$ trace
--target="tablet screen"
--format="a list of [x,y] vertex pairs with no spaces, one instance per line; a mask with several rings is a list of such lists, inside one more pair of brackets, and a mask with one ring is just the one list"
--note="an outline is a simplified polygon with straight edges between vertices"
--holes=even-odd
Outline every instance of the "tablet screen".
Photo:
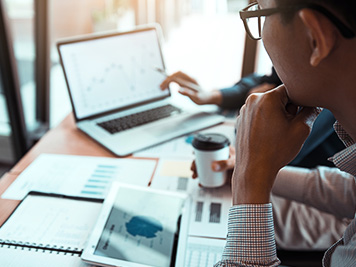
[[94,255],[106,257],[149,265],[166,267],[170,266],[175,236],[177,232],[177,223],[184,203],[184,199],[166,194],[160,194],[154,191],[142,191],[131,188],[119,189],[112,208],[100,237],[97,247],[95,248]]

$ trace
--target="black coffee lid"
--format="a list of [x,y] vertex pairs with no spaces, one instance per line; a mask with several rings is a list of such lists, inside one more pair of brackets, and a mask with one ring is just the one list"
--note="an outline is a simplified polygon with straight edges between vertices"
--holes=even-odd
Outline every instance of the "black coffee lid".
[[208,134],[197,134],[194,138],[192,143],[193,147],[199,150],[208,151],[212,151],[224,148],[225,147],[230,145],[230,143],[229,139],[225,136],[221,134],[210,133]]

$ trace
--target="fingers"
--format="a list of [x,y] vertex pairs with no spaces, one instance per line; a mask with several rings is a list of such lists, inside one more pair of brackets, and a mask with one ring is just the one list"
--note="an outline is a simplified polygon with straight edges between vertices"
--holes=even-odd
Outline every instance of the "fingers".
[[276,87],[276,85],[267,83],[264,83],[251,89],[250,90],[248,93],[248,95],[255,93],[263,93],[268,91]]
[[307,107],[301,107],[298,113],[295,117],[293,121],[294,125],[293,129],[296,136],[298,136],[301,138],[307,138],[311,131],[313,124],[315,120],[319,114],[321,109],[317,108]]
[[288,113],[292,115],[296,115],[294,120],[304,121],[307,125],[311,126],[321,111],[323,109],[312,107],[301,107],[291,103],[288,97],[286,89],[284,85],[282,85],[273,90],[273,91],[278,94],[282,102],[285,106]]
[[285,108],[287,112],[287,115],[291,115],[293,118],[298,112],[299,106],[296,105],[292,103],[288,103]]
[[308,126],[311,128],[315,120],[320,113],[322,109],[313,107],[302,107],[296,117],[296,120],[299,120],[303,122]]
[[231,158],[227,160],[215,161],[213,162],[211,166],[213,171],[217,172],[221,172],[233,169],[235,164],[235,159],[231,159]]
[[192,176],[193,179],[195,179],[199,176],[197,174],[195,161],[193,161],[191,165],[191,168],[190,168],[193,173]]
[[295,118],[293,119],[298,125],[301,121],[311,129],[312,126],[315,120],[321,111],[323,109],[312,107],[301,107],[291,103],[288,97],[286,89],[284,85],[282,85],[273,90],[277,93],[282,101],[283,104],[285,104],[286,110],[289,114],[293,116]]
[[[235,164],[235,155],[234,148],[232,147],[230,147],[230,156],[228,160],[214,161],[212,162],[211,167],[213,171],[218,172],[222,172],[226,171],[231,170],[234,168]],[[193,161],[190,169],[193,173],[191,178],[196,179],[198,176],[195,161]]]
[[192,99],[194,97],[196,97],[197,93],[195,91],[188,88],[180,88],[178,92],[183,95],[186,96],[187,96]]
[[186,74],[182,72],[179,71],[169,76],[162,82],[160,86],[161,90],[164,90],[168,88],[168,86],[171,82],[175,82],[181,85],[179,81],[185,81],[190,82],[196,84],[197,84],[196,80],[192,78]]
[[[232,146],[230,146],[229,149],[229,159],[227,160],[216,161],[212,162],[211,167],[213,171],[220,172],[231,170],[233,170],[233,169],[235,165],[235,148]],[[193,171],[192,178],[195,179],[198,177],[195,160],[194,160],[191,165],[190,171],[191,169],[192,173]]]
[[160,84],[160,89],[163,90],[169,89],[168,88],[168,86],[171,81],[171,79],[172,78],[168,77]]
[[213,171],[220,172],[221,172],[234,169],[235,163],[235,148],[231,146],[229,148],[229,158],[228,160],[214,161],[211,166]]
[[282,101],[282,106],[287,106],[287,105],[290,101],[288,96],[287,91],[284,85],[282,84],[276,88],[267,92],[267,94],[269,93],[273,94]]

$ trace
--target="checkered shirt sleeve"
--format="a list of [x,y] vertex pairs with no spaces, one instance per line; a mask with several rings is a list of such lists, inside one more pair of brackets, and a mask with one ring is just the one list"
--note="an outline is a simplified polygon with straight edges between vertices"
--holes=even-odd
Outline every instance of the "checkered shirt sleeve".
[[228,231],[227,242],[223,253],[222,260],[215,265],[215,267],[246,266],[278,266],[280,263],[276,253],[276,246],[274,236],[274,231],[272,209],[272,203],[266,204],[254,204],[238,205],[231,207],[229,212]]

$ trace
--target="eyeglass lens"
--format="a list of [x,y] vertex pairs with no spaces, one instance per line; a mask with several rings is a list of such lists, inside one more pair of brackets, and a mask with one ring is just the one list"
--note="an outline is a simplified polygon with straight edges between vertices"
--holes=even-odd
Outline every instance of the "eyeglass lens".
[[[257,17],[247,18],[246,21],[250,32],[253,37],[253,38],[257,39],[261,38],[261,35],[263,27],[265,20],[265,16],[260,16],[262,17]],[[250,11],[255,11],[260,9],[258,4],[252,6],[247,10]]]

